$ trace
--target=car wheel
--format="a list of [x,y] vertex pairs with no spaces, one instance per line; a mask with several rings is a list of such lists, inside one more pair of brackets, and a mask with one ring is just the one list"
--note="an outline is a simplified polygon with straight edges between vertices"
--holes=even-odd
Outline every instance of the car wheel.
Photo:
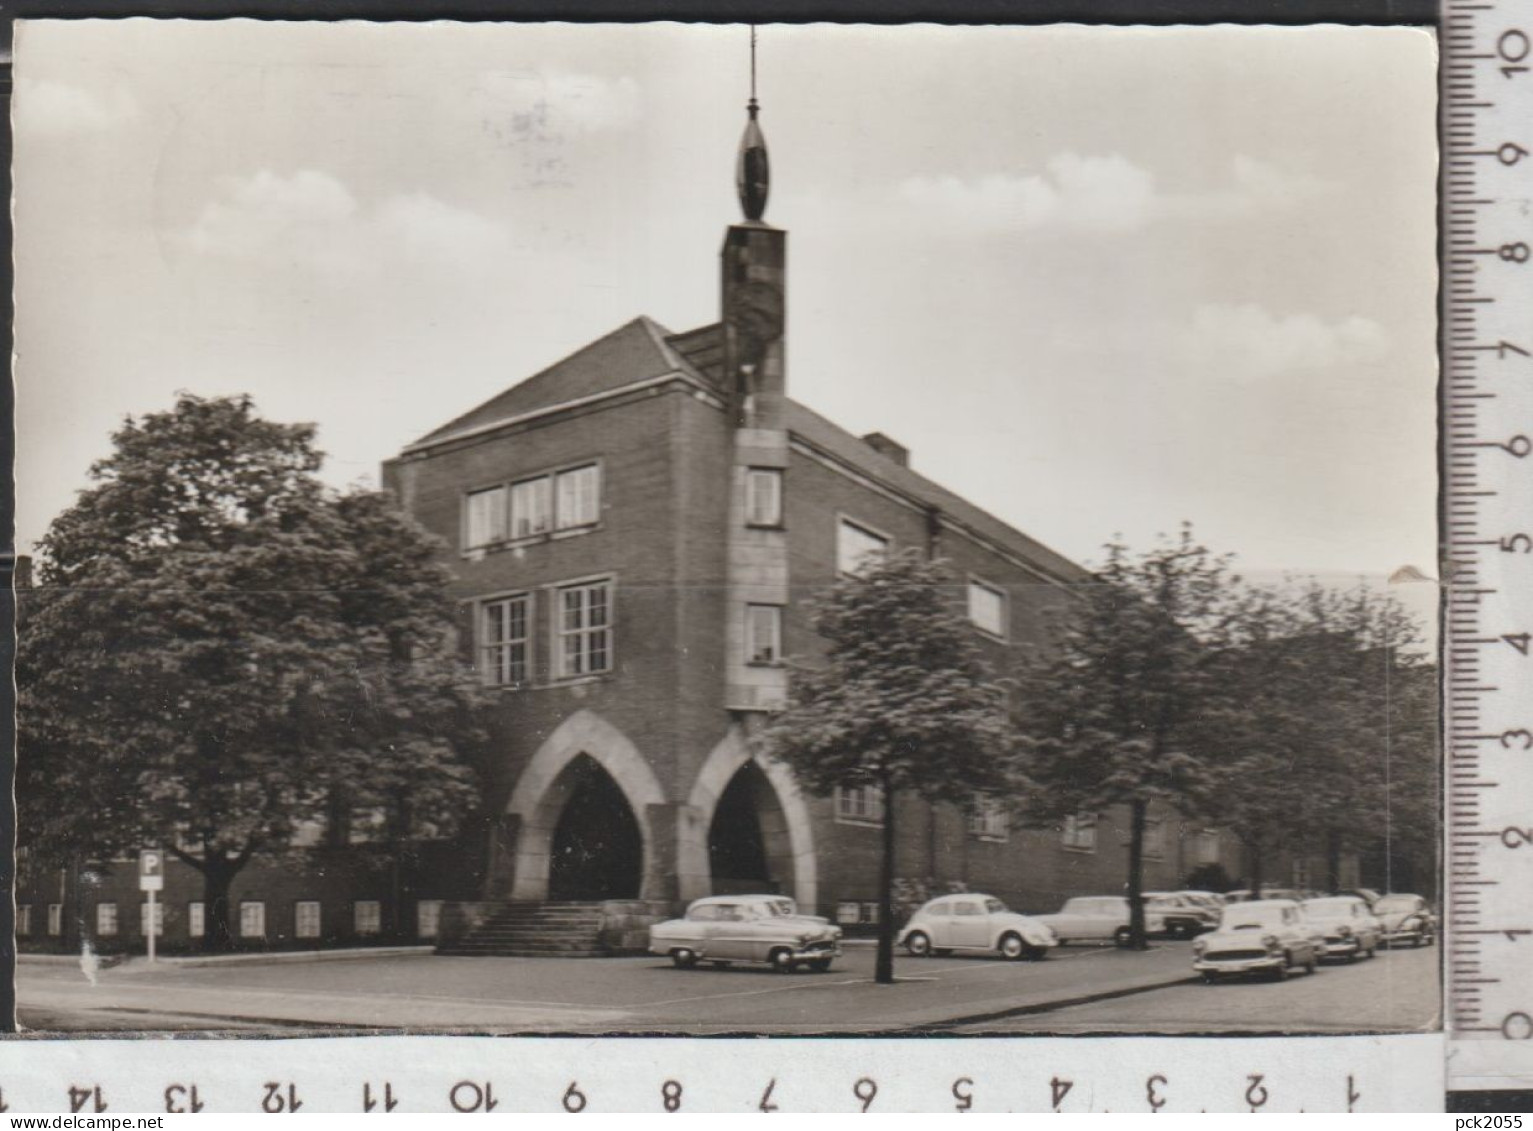
[[1014,961],[1021,959],[1027,953],[1027,947],[1022,938],[1014,933],[1008,933],[1000,939],[998,949],[1003,958]]
[[1274,970],[1273,975],[1273,980],[1281,982],[1288,979],[1290,972],[1290,966],[1291,956],[1285,953],[1283,963]]
[[832,959],[827,958],[809,960],[808,966],[811,970],[817,973],[823,973],[827,972],[831,969]]
[[689,949],[682,948],[672,952],[671,956],[674,966],[679,969],[689,969],[695,966],[698,960],[696,953]]
[[918,931],[909,935],[905,942],[905,948],[910,955],[916,957],[922,957],[930,955],[932,951],[931,941],[927,935]]
[[778,948],[770,953],[769,960],[773,968],[779,972],[790,974],[794,972],[795,966],[791,951],[785,948]]
[[1113,939],[1114,944],[1121,948],[1126,948],[1131,944],[1132,938],[1132,933],[1130,928],[1125,926],[1119,928],[1114,932]]

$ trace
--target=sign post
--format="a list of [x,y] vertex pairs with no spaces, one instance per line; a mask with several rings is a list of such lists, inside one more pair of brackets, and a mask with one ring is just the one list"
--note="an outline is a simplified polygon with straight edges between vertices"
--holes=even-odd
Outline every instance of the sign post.
[[155,962],[158,920],[156,894],[163,889],[163,855],[158,849],[145,849],[140,851],[138,872],[140,889],[146,893],[148,897],[145,931],[147,942],[147,958],[150,963]]

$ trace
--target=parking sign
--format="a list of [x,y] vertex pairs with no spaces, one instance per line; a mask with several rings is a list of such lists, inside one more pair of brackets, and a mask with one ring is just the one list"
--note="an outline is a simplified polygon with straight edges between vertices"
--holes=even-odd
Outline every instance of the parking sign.
[[140,891],[163,891],[163,855],[158,849],[145,849],[140,852],[138,873]]

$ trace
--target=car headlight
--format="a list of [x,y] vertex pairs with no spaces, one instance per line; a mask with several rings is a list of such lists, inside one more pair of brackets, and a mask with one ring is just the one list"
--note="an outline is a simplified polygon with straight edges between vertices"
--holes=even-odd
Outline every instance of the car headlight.
[[1277,936],[1269,934],[1263,936],[1262,941],[1263,945],[1270,951],[1279,947],[1280,941]]
[[1349,938],[1352,936],[1353,932],[1352,928],[1348,925],[1342,925],[1339,929],[1338,934],[1344,938]]
[[1199,938],[1192,943],[1192,948],[1195,955],[1201,955],[1206,952],[1208,944],[1205,939]]

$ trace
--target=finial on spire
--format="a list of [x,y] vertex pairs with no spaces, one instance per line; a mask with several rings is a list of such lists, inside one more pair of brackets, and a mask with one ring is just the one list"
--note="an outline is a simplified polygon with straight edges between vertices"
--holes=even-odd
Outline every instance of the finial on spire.
[[737,191],[747,221],[760,221],[765,209],[769,193],[769,167],[766,144],[757,120],[759,109],[756,91],[756,29],[754,23],[750,27],[750,96],[747,107],[749,118],[740,146],[736,169]]

